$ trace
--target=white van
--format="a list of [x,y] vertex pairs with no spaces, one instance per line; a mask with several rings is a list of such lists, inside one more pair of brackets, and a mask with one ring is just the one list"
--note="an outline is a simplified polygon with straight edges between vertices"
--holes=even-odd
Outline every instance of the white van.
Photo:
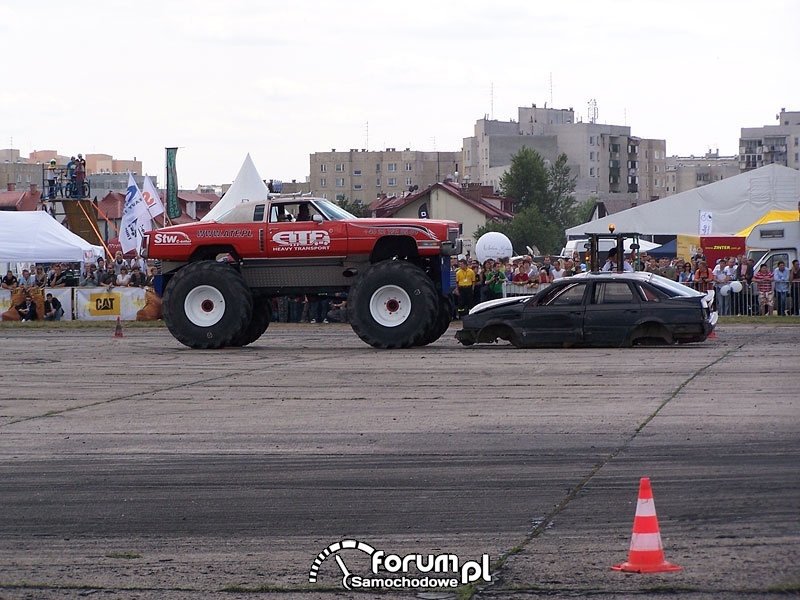
[[791,268],[792,261],[800,256],[800,221],[784,221],[778,222],[765,223],[755,226],[746,239],[747,257],[755,260],[754,270],[757,272],[762,264],[766,264],[771,272],[777,267],[778,262],[782,261],[786,264],[787,268]]

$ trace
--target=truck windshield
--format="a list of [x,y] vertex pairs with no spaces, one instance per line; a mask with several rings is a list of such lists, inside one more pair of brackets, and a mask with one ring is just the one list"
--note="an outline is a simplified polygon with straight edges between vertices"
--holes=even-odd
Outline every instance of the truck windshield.
[[335,204],[327,200],[314,199],[314,203],[317,209],[329,220],[343,220],[356,219],[357,217]]

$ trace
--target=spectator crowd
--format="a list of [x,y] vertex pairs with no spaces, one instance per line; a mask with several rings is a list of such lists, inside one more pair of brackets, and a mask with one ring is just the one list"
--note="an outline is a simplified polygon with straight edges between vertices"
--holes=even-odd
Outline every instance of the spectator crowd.
[[[654,257],[643,251],[637,261],[635,255],[627,254],[623,258],[623,270],[654,273],[701,291],[715,290],[715,307],[721,316],[736,315],[789,315],[800,316],[800,262],[794,259],[791,266],[780,260],[771,271],[766,264],[754,273],[755,261],[745,255],[725,257],[709,265],[701,251],[690,259]],[[529,255],[511,258],[488,259],[481,263],[470,256],[451,259],[451,269],[455,271],[457,303],[454,317],[458,319],[478,303],[507,295],[531,294],[558,279],[587,271],[587,263],[581,262],[579,253],[570,258],[544,256],[536,259]],[[601,268],[605,271],[618,270],[616,254],[612,248]]]

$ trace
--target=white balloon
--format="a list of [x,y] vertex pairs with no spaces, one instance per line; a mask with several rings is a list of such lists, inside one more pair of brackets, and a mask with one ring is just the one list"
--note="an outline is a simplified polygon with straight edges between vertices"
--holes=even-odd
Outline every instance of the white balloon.
[[742,291],[743,287],[742,283],[739,281],[733,281],[730,285],[730,290],[734,293],[739,293]]
[[720,289],[720,294],[723,296],[728,296],[730,292],[730,285],[726,284],[727,285],[723,285]]
[[499,232],[488,232],[480,237],[475,246],[475,254],[478,260],[482,262],[490,258],[495,259],[509,257],[514,255],[512,244],[508,237]]

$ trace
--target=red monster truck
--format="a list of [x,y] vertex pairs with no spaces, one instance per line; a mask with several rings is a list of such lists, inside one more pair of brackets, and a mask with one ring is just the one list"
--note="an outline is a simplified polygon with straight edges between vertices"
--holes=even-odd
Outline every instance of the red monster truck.
[[454,284],[449,258],[461,251],[460,226],[457,222],[437,220],[356,218],[332,202],[320,198],[278,197],[263,201],[242,203],[215,221],[176,225],[145,233],[142,252],[145,258],[162,260],[163,319],[175,339],[192,348],[216,348],[247,345],[258,339],[268,328],[272,297],[290,295],[347,293],[347,312],[352,328],[365,343],[378,348],[401,348],[426,345],[436,340],[448,329],[452,309],[451,292]]

